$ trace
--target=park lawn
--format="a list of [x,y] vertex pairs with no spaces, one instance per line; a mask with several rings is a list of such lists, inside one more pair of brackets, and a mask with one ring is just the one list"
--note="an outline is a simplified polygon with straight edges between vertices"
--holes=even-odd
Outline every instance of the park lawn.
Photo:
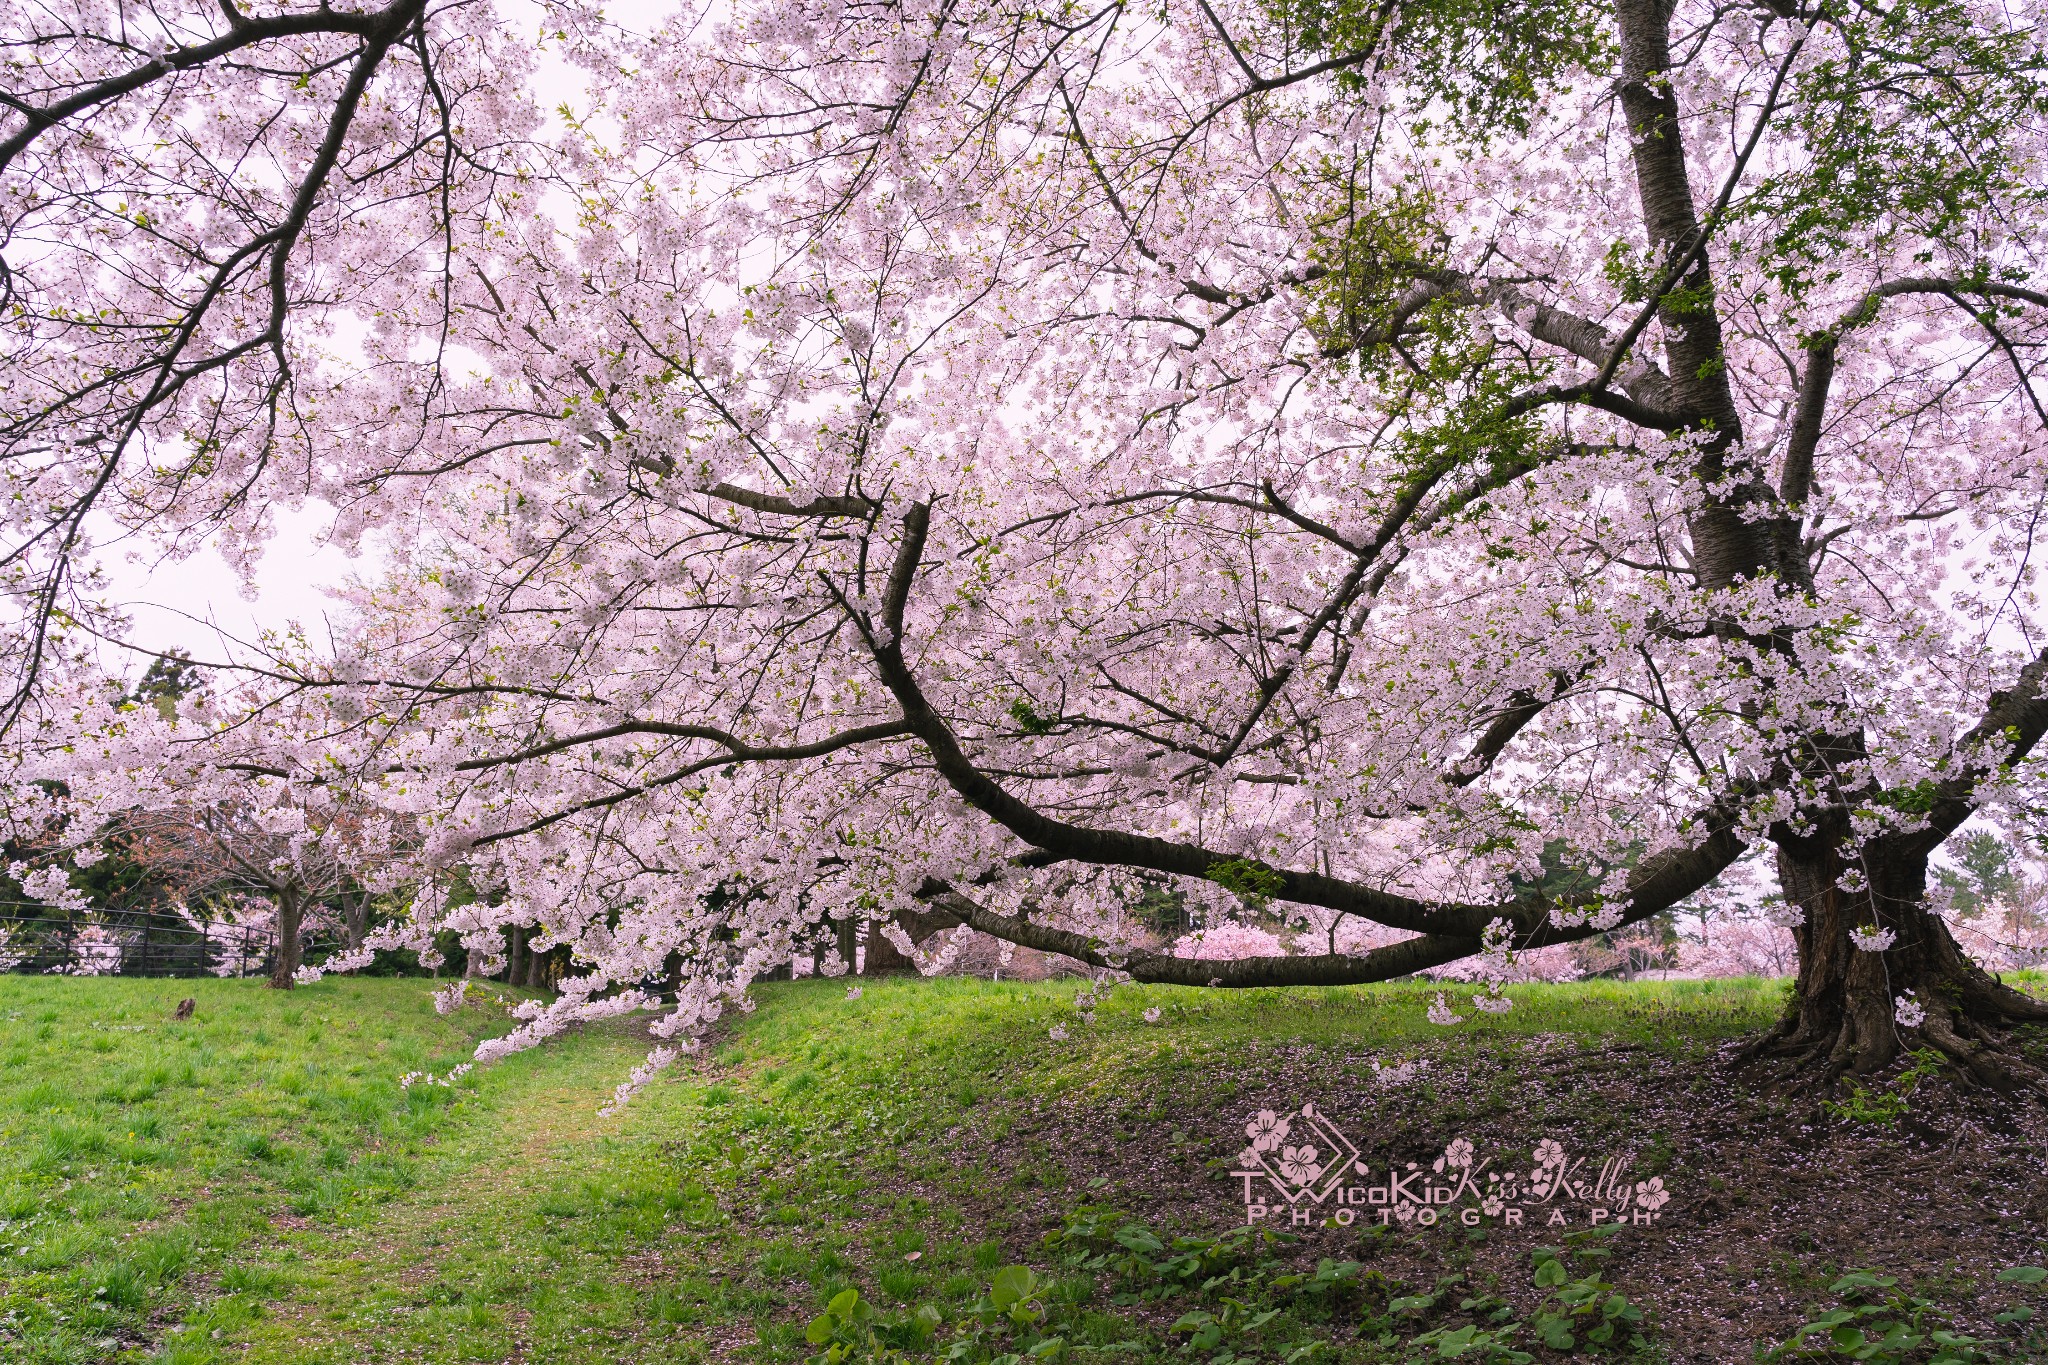
[[[1430,992],[1412,985],[1321,991],[1214,993],[1126,986],[1081,1024],[1074,985],[902,980],[779,983],[757,987],[758,1010],[727,1016],[703,1055],[683,1061],[609,1120],[596,1110],[650,1044],[632,1023],[590,1029],[473,1073],[453,1086],[398,1086],[403,1072],[446,1069],[511,1020],[488,1002],[439,1018],[424,981],[330,979],[285,995],[240,982],[0,979],[0,1359],[42,1361],[796,1361],[812,1353],[804,1325],[849,1287],[914,1336],[914,1308],[940,1320],[935,1346],[959,1333],[1000,1267],[1022,1262],[1043,1277],[1037,1307],[1068,1361],[1190,1360],[1182,1312],[1218,1310],[1212,1299],[1167,1302],[1097,1256],[1119,1221],[1087,1212],[1111,1206],[1235,1260],[1251,1308],[1274,1294],[1275,1317],[1221,1347],[1241,1361],[1278,1361],[1318,1338],[1343,1343],[1306,1360],[1405,1361],[1422,1330],[1471,1326],[1529,1288],[1527,1250],[1453,1239],[1384,1256],[1385,1233],[1215,1251],[1214,1238],[1240,1219],[1229,1178],[1247,1107],[1376,1094],[1372,1063],[1429,1062],[1385,1124],[1442,1133],[1508,1113],[1646,1145],[1675,1183],[1691,1178],[1677,1116],[1638,1086],[1594,1091],[1594,1060],[1615,1052],[1678,1075],[1772,1018],[1784,988],[1760,981],[1514,987],[1515,1010],[1442,1031],[1422,1021]],[[1296,1261],[1324,1255],[1386,1267],[1342,1312],[1270,1285]],[[1821,1247],[1778,1268],[1783,1294],[1817,1300],[1841,1262]],[[2010,1307],[1973,1264],[1960,1251],[1943,1262],[1957,1305]],[[1432,1298],[1431,1260],[1467,1281]],[[1649,1360],[1692,1358],[1653,1331]],[[188,990],[200,1008],[182,1024],[169,1011]],[[1049,1246],[1045,1234],[1080,1218],[1082,1234]],[[1348,1316],[1364,1313],[1387,1330],[1360,1334]],[[1662,1305],[1630,1287],[1657,1326]],[[1578,1080],[1529,1082],[1531,1068]]]
[[[289,1268],[252,1252],[281,1227],[313,1223],[343,1225],[415,1189],[431,1168],[436,1136],[472,1118],[443,1087],[404,1091],[399,1076],[418,1068],[445,1072],[502,1025],[477,1015],[445,1021],[434,1013],[422,982],[337,981],[316,992],[274,993],[249,982],[0,977],[0,1355],[33,1360],[106,1360],[158,1333],[203,1297],[191,1326],[225,1335],[248,1321]],[[171,1017],[179,998],[198,1002],[188,1021]]]

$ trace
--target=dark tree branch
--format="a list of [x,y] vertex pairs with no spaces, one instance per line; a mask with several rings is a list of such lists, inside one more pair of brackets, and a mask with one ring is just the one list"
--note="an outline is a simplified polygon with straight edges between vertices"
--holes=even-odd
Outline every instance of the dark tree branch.
[[324,6],[309,12],[252,18],[224,4],[229,31],[208,43],[173,49],[118,76],[95,83],[51,104],[38,106],[14,96],[4,100],[25,122],[21,130],[0,142],[0,173],[40,136],[76,114],[107,104],[175,73],[200,68],[249,47],[275,39],[320,34],[348,35],[367,39],[383,35],[396,36],[424,10],[425,0],[395,0],[394,4],[376,11],[335,11]]
[[1226,961],[1193,959],[1145,952],[1126,957],[1109,952],[1099,940],[1077,933],[994,913],[946,882],[928,879],[918,893],[943,928],[947,919],[1034,950],[1060,954],[1098,968],[1128,971],[1135,981],[1199,987],[1336,986],[1385,981],[1470,956],[1479,950],[1479,939],[1444,935],[1421,935],[1356,956],[1333,954],[1293,957],[1258,957]]
[[[900,629],[884,635],[861,627],[883,683],[897,699],[906,728],[923,743],[940,775],[965,800],[1032,848],[1055,860],[1134,868],[1208,880],[1231,858],[1198,845],[1071,823],[1048,816],[1006,790],[970,760],[948,721],[929,703],[905,658]],[[1548,903],[1533,900],[1483,904],[1422,901],[1325,874],[1259,865],[1274,879],[1276,899],[1337,910],[1395,928],[1474,941],[1495,918],[1506,918],[1524,936],[1563,932],[1546,926]],[[1627,914],[1638,919],[1670,906],[1712,880],[1744,851],[1730,820],[1716,809],[1703,816],[1708,836],[1695,846],[1672,848],[1640,864],[1629,880]],[[892,595],[900,584],[905,595],[922,557],[929,526],[929,505],[919,503],[907,516],[890,579]]]
[[1849,333],[1875,321],[1885,300],[1910,295],[1939,295],[1954,298],[1965,295],[2027,303],[2037,307],[2048,307],[2048,294],[2016,285],[1992,281],[1969,281],[1932,277],[1907,277],[1876,286],[1840,317],[1834,325],[1806,340],[1808,354],[1780,478],[1779,497],[1795,508],[1810,497],[1814,459],[1822,432],[1840,345]]
[[861,744],[903,736],[910,732],[903,722],[886,722],[840,732],[809,744],[785,746],[753,746],[732,739],[727,751],[694,761],[659,777],[624,787],[618,791],[559,809],[518,827],[492,832],[474,839],[474,846],[484,846],[538,831],[581,813],[609,808],[679,782],[707,770],[746,762],[799,760],[820,757]]
[[1983,717],[1953,746],[1962,770],[1939,786],[1926,830],[1904,837],[1905,850],[1922,857],[1930,853],[1974,814],[1979,806],[1975,791],[1983,780],[2029,756],[2048,732],[2048,650],[2044,650],[2021,669],[2011,688],[1992,695]]

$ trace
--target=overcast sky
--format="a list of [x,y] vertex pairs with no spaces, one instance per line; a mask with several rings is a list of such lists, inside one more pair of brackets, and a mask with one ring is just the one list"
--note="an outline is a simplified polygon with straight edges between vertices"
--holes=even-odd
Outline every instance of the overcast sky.
[[[264,630],[282,630],[296,620],[316,641],[327,638],[323,621],[336,610],[325,590],[339,585],[354,573],[373,578],[380,568],[370,557],[354,559],[318,543],[332,517],[327,508],[310,506],[300,513],[274,508],[276,533],[268,544],[252,597],[246,596],[237,575],[212,547],[184,561],[157,563],[144,545],[102,543],[100,561],[111,581],[109,597],[133,615],[132,641],[146,650],[183,649],[200,659],[218,659],[233,651],[220,635],[251,641]],[[147,661],[108,656],[105,661],[109,671],[133,677]],[[140,563],[131,558],[131,549],[141,549]]]

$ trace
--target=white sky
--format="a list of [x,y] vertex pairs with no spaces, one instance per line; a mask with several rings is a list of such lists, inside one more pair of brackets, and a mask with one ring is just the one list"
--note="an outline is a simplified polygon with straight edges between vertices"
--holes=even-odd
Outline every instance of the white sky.
[[[211,545],[183,561],[161,561],[145,541],[103,542],[99,561],[110,579],[107,597],[134,618],[130,639],[145,650],[183,649],[201,660],[219,660],[241,652],[236,642],[254,641],[264,630],[284,630],[296,622],[317,642],[329,637],[324,621],[338,610],[328,591],[356,574],[372,579],[382,570],[374,555],[352,558],[321,542],[333,515],[325,506],[309,505],[300,511],[272,508],[276,532],[266,546],[252,595],[246,595],[238,575]],[[108,650],[104,662],[109,672],[133,677],[148,665],[146,656],[118,657],[120,651]]]

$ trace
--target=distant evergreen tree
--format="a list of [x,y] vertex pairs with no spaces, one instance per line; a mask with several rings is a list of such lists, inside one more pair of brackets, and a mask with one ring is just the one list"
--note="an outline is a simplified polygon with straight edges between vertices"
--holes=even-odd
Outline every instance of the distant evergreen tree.
[[1959,868],[1936,867],[1934,871],[1938,883],[1948,892],[1951,904],[1963,919],[1975,918],[1987,909],[2010,904],[2021,885],[2011,848],[1993,832],[1980,830],[1961,842],[1955,853]]

